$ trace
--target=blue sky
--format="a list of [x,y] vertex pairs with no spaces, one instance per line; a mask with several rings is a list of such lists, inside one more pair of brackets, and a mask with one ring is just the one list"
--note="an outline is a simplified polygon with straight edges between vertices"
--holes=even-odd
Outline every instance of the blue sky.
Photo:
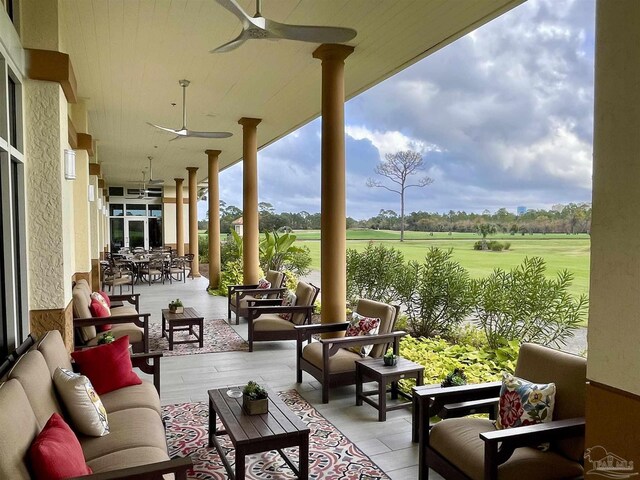
[[[408,149],[421,151],[425,162],[425,173],[435,180],[429,187],[409,189],[406,200],[406,211],[494,211],[502,207],[514,211],[519,204],[532,208],[550,208],[554,203],[591,202],[595,1],[591,0],[530,0],[524,4],[351,100],[345,105],[347,169],[347,214],[357,219],[368,218],[383,209],[399,210],[399,197],[379,188],[367,188],[366,181],[385,154]],[[259,201],[270,202],[277,211],[320,211],[320,118],[259,152]],[[221,200],[242,208],[242,194],[236,185],[241,185],[242,167],[240,163],[220,173]]]

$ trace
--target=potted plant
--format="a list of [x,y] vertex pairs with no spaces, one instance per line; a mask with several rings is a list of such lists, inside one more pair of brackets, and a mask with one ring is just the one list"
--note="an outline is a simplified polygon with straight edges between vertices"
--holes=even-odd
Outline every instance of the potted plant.
[[184,308],[183,304],[179,298],[169,303],[169,309],[171,313],[182,313],[184,312]]
[[100,335],[100,336],[97,342],[98,345],[106,344],[111,343],[116,340],[115,339],[115,338],[112,332],[113,331],[107,331]]
[[251,379],[243,389],[243,407],[247,414],[252,415],[268,413],[268,392],[261,386]]
[[456,368],[446,376],[444,380],[441,383],[441,387],[446,387],[466,385],[467,383],[467,378],[463,370],[464,369]]
[[394,353],[392,348],[388,348],[386,352],[383,357],[384,365],[389,366],[393,366],[397,364],[397,362],[398,356]]

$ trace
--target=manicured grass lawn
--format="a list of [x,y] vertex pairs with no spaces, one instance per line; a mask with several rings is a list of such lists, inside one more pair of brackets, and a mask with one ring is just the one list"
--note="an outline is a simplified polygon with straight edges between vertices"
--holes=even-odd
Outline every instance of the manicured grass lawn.
[[[399,232],[367,230],[347,230],[347,247],[362,251],[370,241],[385,243],[402,251],[406,260],[422,260],[428,248],[432,246],[446,249],[453,248],[453,258],[469,271],[472,277],[477,278],[488,275],[495,268],[509,269],[521,264],[525,257],[539,256],[545,259],[549,275],[554,276],[558,271],[566,269],[573,273],[574,281],[570,290],[572,294],[577,295],[588,292],[589,275],[590,239],[588,235],[564,235],[560,234],[546,235],[492,235],[490,239],[511,242],[510,250],[501,252],[486,252],[473,250],[472,245],[481,238],[475,234],[455,233],[450,236],[446,233],[436,233],[432,236],[423,232],[405,232],[406,242],[399,243]],[[320,269],[320,231],[297,231],[298,241],[309,248],[311,252],[313,269]]]

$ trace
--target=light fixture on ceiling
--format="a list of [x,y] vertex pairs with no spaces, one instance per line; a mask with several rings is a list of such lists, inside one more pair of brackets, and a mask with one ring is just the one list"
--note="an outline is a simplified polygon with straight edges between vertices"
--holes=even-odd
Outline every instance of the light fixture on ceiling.
[[357,31],[350,28],[323,26],[295,25],[280,23],[263,17],[261,13],[261,0],[256,0],[256,14],[252,17],[244,11],[235,0],[216,0],[220,5],[235,15],[242,22],[243,30],[235,39],[210,51],[210,53],[221,53],[233,50],[242,45],[246,40],[257,39],[269,39],[274,40],[285,39],[315,43],[341,43],[349,41],[356,37]]
[[158,129],[177,135],[171,140],[176,140],[182,138],[199,138],[220,139],[232,136],[233,134],[229,132],[210,132],[189,130],[186,126],[186,89],[189,85],[191,81],[183,79],[178,82],[183,89],[183,124],[182,128],[178,130],[160,126],[149,122],[146,123]]
[[65,179],[70,180],[75,180],[76,178],[75,153],[75,151],[70,149],[64,149],[64,175]]

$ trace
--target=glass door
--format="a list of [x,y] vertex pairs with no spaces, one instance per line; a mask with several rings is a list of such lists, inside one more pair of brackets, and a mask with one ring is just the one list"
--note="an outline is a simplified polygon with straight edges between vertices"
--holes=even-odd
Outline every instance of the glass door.
[[147,220],[145,219],[126,219],[126,228],[125,245],[131,249],[138,247],[141,247],[148,251],[148,240],[146,224]]

